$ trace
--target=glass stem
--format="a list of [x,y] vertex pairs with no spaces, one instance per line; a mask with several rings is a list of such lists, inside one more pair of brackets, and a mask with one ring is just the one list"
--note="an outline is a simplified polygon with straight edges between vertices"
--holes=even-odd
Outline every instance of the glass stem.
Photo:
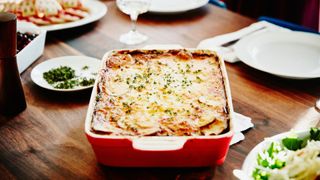
[[138,17],[138,14],[137,13],[134,13],[130,14],[131,21],[132,31],[135,32],[136,32],[136,25]]

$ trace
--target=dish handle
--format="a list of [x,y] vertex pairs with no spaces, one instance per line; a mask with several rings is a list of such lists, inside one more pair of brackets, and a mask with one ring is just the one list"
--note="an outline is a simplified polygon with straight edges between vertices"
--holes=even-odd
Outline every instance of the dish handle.
[[132,145],[135,150],[146,151],[175,151],[183,149],[184,145],[185,144],[187,140],[186,139],[176,138],[178,139],[170,138],[171,139],[165,138],[152,138],[148,137],[146,138],[141,138],[133,139],[132,141]]

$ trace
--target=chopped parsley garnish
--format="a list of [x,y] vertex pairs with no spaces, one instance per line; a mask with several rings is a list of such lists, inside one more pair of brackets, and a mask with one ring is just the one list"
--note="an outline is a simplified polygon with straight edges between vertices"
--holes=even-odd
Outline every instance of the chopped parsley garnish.
[[91,78],[87,79],[85,76],[84,78],[80,78],[79,81],[79,85],[82,86],[88,86],[94,84],[95,80],[96,79]]
[[54,88],[61,89],[71,89],[75,87],[78,83],[76,80],[71,80],[73,79],[69,80],[61,81],[55,84],[54,87]]
[[196,82],[199,83],[203,82],[203,80],[198,76],[196,76]]
[[70,67],[66,66],[60,66],[59,68],[55,68],[43,73],[43,77],[49,84],[53,84],[60,81],[64,81],[69,80],[75,77],[75,70]]
[[132,110],[132,109],[131,105],[134,103],[129,103],[131,104],[124,102],[122,104],[125,109],[125,113],[128,114],[130,114]]
[[201,72],[202,70],[199,69],[199,70],[194,71],[193,74],[197,74]]
[[[70,67],[66,66],[61,66],[57,68],[54,68],[48,71],[43,73],[43,77],[48,83],[49,84],[55,88],[60,89],[72,89],[78,86],[84,87],[87,86],[94,84],[95,80],[94,78],[80,77],[76,76],[75,74],[75,70]],[[81,70],[85,70],[89,68],[88,66],[84,66]]]
[[83,70],[88,70],[89,68],[89,66],[85,65],[87,66],[83,66],[82,69]]

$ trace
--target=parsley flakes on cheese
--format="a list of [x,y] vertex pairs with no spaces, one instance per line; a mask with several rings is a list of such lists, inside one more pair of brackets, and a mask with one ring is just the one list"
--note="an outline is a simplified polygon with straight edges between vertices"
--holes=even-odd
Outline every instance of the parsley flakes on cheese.
[[107,57],[105,67],[101,71],[99,77],[98,90],[92,124],[93,130],[100,133],[104,133],[112,135],[144,135],[167,136],[185,136],[216,135],[221,133],[228,128],[229,118],[229,113],[223,78],[218,57],[213,53],[209,51],[192,51],[181,49],[183,50],[130,50],[116,51]]

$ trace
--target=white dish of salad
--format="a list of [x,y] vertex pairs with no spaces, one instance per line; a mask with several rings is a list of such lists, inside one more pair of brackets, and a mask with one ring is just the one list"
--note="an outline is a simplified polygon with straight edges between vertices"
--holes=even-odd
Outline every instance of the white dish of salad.
[[303,180],[316,180],[320,179],[320,128],[311,128],[311,130],[295,132],[288,132],[277,135],[270,138],[266,138],[263,142],[259,143],[248,155],[243,163],[242,170],[234,170],[234,175],[241,179],[268,180]]

